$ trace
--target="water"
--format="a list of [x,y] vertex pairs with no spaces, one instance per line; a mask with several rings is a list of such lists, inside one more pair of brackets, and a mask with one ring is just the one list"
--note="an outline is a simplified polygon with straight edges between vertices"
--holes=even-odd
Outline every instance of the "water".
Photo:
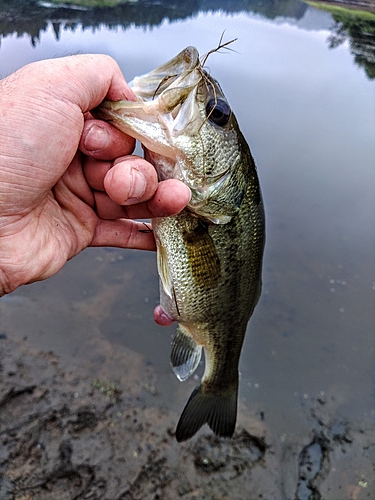
[[[0,73],[3,77],[30,61],[81,52],[110,54],[118,61],[127,80],[152,69],[188,45],[195,45],[202,54],[216,46],[224,30],[226,39],[238,38],[231,53],[211,55],[207,64],[212,74],[219,80],[248,141],[256,161],[266,207],[267,235],[263,277],[263,293],[249,326],[241,360],[240,423],[247,415],[265,422],[272,441],[300,442],[312,428],[311,413],[320,397],[328,407],[331,420],[342,419],[364,426],[374,424],[375,229],[375,114],[374,80],[370,78],[374,66],[360,58],[353,43],[346,40],[333,50],[328,47],[336,25],[331,15],[299,3],[279,4],[279,12],[273,3],[263,2],[246,11],[230,2],[231,14],[206,3],[200,12],[186,9],[186,13],[159,4],[142,25],[142,5],[128,4],[121,13],[122,27],[110,13],[46,9],[40,6],[23,13],[31,18],[30,23],[3,22],[0,52]],[[152,323],[152,311],[158,300],[158,284],[154,254],[112,249],[87,249],[50,280],[22,288],[0,301],[1,329],[10,336],[26,337],[32,348],[54,351],[66,365],[73,361],[85,367],[89,376],[103,369],[108,378],[118,379],[123,370],[120,357],[113,364],[103,351],[103,342],[133,351],[144,370],[151,365],[159,395],[149,403],[179,411],[197,381],[177,382],[169,366],[169,344],[174,328],[163,329]]]

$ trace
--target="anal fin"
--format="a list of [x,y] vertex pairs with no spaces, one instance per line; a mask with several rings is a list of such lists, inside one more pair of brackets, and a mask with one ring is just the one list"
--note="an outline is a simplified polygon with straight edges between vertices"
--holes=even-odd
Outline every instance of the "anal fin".
[[172,340],[171,353],[171,357],[170,357],[173,370],[179,380],[184,381],[194,372],[198,365],[201,358],[202,350],[202,346],[198,345],[196,341],[191,336],[185,327],[181,324],[179,324]]

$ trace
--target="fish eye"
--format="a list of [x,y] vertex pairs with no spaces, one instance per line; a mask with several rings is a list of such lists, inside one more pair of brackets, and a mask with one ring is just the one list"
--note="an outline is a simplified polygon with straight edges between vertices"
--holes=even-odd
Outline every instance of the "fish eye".
[[221,98],[213,98],[208,101],[206,108],[206,114],[209,120],[215,124],[221,126],[223,126],[227,124],[230,118],[231,114],[231,108],[225,100]]

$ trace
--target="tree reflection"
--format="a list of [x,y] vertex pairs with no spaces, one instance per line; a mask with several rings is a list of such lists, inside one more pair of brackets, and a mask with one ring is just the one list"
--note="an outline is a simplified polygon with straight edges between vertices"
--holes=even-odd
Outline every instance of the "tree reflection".
[[[0,35],[5,36],[16,33],[18,37],[25,34],[29,35],[34,45],[42,34],[51,22],[58,40],[61,30],[75,29],[78,24],[84,28],[98,28],[103,25],[110,28],[121,26],[125,29],[132,25],[138,26],[153,27],[160,25],[164,20],[174,21],[194,16],[201,12],[223,11],[227,13],[250,12],[257,12],[268,18],[274,18],[278,16],[286,16],[298,19],[302,17],[308,6],[299,0],[186,0],[182,2],[178,0],[140,0],[122,3],[118,0],[0,0]],[[107,6],[116,3],[111,7]]]
[[364,68],[367,75],[370,79],[375,79],[375,15],[373,20],[367,20],[357,16],[353,16],[350,12],[348,13],[332,14],[335,22],[332,32],[328,40],[330,48],[334,48],[348,40],[351,53],[353,54],[355,63],[359,66]]
[[[314,7],[329,12],[332,16],[335,23],[331,29],[332,33],[328,38],[329,48],[336,48],[347,40],[356,64],[364,69],[367,76],[371,79],[375,79],[375,13],[365,10],[361,11],[355,9],[356,5],[356,0],[347,0],[346,7],[338,6],[335,1],[325,0],[315,0],[308,3]],[[364,1],[361,5],[366,5],[369,9],[372,3]]]

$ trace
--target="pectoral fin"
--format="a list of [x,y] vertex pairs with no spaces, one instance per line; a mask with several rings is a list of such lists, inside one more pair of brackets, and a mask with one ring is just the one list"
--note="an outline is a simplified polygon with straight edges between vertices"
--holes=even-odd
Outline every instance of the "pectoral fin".
[[202,350],[202,346],[198,345],[194,339],[190,335],[183,325],[179,324],[177,328],[172,341],[171,356],[171,363],[175,374],[180,381],[184,381],[194,372],[198,365],[201,358]]
[[217,283],[221,275],[220,262],[212,239],[208,231],[208,227],[206,223],[199,221],[197,225],[192,231],[186,232],[183,235],[189,263],[193,277],[197,285],[207,289],[214,287]]
[[172,298],[173,291],[172,286],[172,282],[167,263],[167,258],[166,253],[164,247],[157,242],[157,263],[158,273],[164,290],[167,295]]

